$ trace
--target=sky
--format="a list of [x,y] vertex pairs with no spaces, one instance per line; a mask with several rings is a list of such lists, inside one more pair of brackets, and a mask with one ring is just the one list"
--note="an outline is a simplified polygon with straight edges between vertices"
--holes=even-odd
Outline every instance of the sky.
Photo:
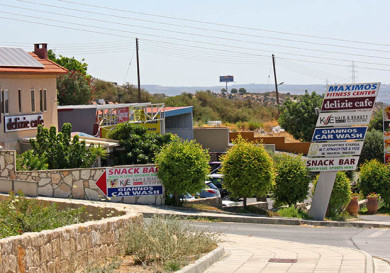
[[19,47],[33,52],[33,44],[44,42],[59,55],[84,59],[88,64],[88,71],[93,77],[122,84],[126,82],[137,85],[135,38],[139,38],[139,53],[141,85],[152,84],[166,86],[220,86],[219,75],[234,75],[235,84],[247,84],[251,83],[270,84],[274,82],[271,54],[275,55],[277,80],[286,84],[311,84],[369,82],[389,83],[390,69],[390,23],[388,16],[390,1],[360,0],[294,0],[257,1],[253,0],[200,0],[196,1],[178,0],[144,0],[140,1],[110,0],[93,1],[89,0],[0,0],[0,46]]

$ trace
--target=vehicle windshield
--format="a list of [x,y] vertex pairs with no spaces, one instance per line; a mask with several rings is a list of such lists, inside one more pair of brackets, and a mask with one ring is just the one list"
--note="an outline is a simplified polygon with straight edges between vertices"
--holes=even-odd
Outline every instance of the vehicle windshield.
[[210,183],[207,183],[207,186],[213,189],[218,189],[212,182],[208,182]]

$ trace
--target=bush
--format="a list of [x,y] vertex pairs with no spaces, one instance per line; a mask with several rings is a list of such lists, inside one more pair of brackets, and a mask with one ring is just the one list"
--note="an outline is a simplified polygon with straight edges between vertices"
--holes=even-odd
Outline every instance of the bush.
[[[352,193],[350,184],[351,182],[344,172],[338,172],[336,177],[331,195],[328,206],[327,216],[333,217],[341,214],[349,203],[350,202]],[[314,188],[317,186],[318,176],[314,183]]]
[[288,155],[284,155],[280,154],[274,156],[274,160],[276,167],[276,172],[275,185],[273,188],[273,196],[276,202],[280,204],[287,204],[290,206],[304,200],[308,193],[309,186],[310,180],[308,172],[304,163],[301,156],[296,157]]
[[385,165],[377,160],[375,159],[362,164],[359,179],[359,187],[364,196],[366,196],[372,192],[379,193],[385,202],[385,206],[389,207],[390,201],[390,184],[389,180],[390,174],[390,167]]
[[23,195],[17,196],[13,193],[11,193],[8,199],[0,202],[0,238],[17,235],[27,232],[39,232],[43,230],[53,229],[67,225],[80,223],[83,215],[85,212],[85,208],[83,207],[76,209],[59,210],[56,204],[53,204],[49,206],[43,206],[38,200],[25,198]]
[[170,143],[164,146],[160,152],[156,157],[156,163],[159,167],[158,176],[162,181],[166,194],[173,194],[177,206],[180,205],[180,200],[179,196],[186,193],[194,194],[202,189],[205,185],[206,176],[210,170],[208,163],[210,161],[210,157],[207,151],[202,148],[202,146],[194,141],[189,141],[183,140],[175,136]]
[[294,218],[309,219],[309,217],[306,212],[302,211],[302,209],[294,207],[295,206],[291,206],[289,207],[280,209],[276,212],[278,216],[285,217]]
[[139,125],[127,122],[119,124],[112,130],[108,132],[108,137],[114,139],[119,140],[120,145],[125,149],[123,150],[116,150],[114,154],[115,158],[115,164],[119,165],[128,164],[144,164],[153,163],[155,155],[160,151],[163,145],[170,142],[172,135],[168,134],[164,135],[152,133],[148,133],[147,129]]
[[379,161],[383,161],[384,157],[384,148],[383,133],[380,131],[374,130],[366,132],[366,136],[360,157],[359,161],[359,165],[365,162],[373,159],[377,159]]
[[17,170],[19,171],[28,170],[26,171],[37,170],[44,170],[48,169],[48,165],[47,160],[46,158],[35,154],[32,150],[27,150],[27,151],[21,154],[17,154],[16,161]]
[[168,218],[153,217],[148,225],[144,223],[132,223],[129,228],[126,238],[126,248],[125,250],[127,255],[132,255],[135,261],[144,265],[154,263],[161,268],[155,272],[162,272],[162,268],[168,271],[174,271],[189,263],[193,259],[197,259],[201,254],[209,252],[217,247],[218,239],[217,235],[208,232],[195,229],[189,224],[172,217]]
[[262,145],[256,145],[246,141],[240,136],[235,141],[233,146],[223,158],[222,165],[222,172],[224,175],[224,185],[227,190],[231,192],[232,196],[237,198],[242,197],[244,198],[244,208],[246,205],[246,198],[256,196],[264,196],[271,188],[274,181],[274,172],[273,161]]

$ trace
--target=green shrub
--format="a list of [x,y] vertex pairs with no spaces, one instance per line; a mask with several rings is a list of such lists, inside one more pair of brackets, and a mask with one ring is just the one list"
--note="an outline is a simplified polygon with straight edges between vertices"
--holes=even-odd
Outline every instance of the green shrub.
[[306,212],[303,211],[299,208],[293,207],[295,206],[291,206],[289,207],[280,209],[276,212],[278,216],[285,217],[294,218],[309,219],[309,217]]
[[179,196],[186,193],[194,194],[201,191],[205,184],[206,175],[209,173],[210,169],[208,162],[210,161],[210,157],[206,149],[205,151],[200,144],[193,141],[189,141],[183,140],[175,136],[170,143],[164,146],[156,157],[156,163],[159,168],[158,172],[158,176],[162,181],[166,194],[172,194],[176,200],[176,205],[180,205],[180,200]]
[[384,147],[383,134],[381,131],[373,130],[367,132],[362,151],[359,160],[359,165],[365,162],[373,159],[377,159],[379,161],[383,161],[384,157]]
[[244,197],[244,208],[246,205],[246,198],[256,196],[264,196],[271,188],[274,181],[274,170],[273,161],[269,154],[264,149],[263,145],[256,145],[246,141],[240,136],[235,141],[233,146],[223,158],[222,167],[222,172],[224,175],[224,185],[228,191],[230,191],[233,197]]
[[27,151],[21,154],[17,154],[16,161],[17,170],[19,171],[28,170],[26,171],[37,170],[44,170],[48,169],[48,167],[47,158],[37,155],[31,150],[27,150]]
[[308,172],[306,167],[301,157],[302,156],[295,157],[297,156],[285,155],[280,154],[274,156],[274,160],[276,168],[275,186],[273,188],[273,196],[276,202],[280,204],[287,204],[290,206],[304,200],[308,193],[310,180]]
[[82,222],[83,216],[86,208],[82,207],[75,209],[59,210],[56,204],[53,204],[49,206],[43,206],[38,200],[25,198],[23,195],[17,196],[11,192],[9,199],[0,202],[0,238],[17,235],[27,232],[38,232],[44,230],[53,229],[67,225],[74,224]]
[[[341,214],[349,203],[350,202],[352,193],[350,183],[351,183],[349,179],[344,172],[338,172],[336,177],[331,195],[328,206],[327,216],[333,217]],[[317,184],[318,176],[314,183],[314,188]]]
[[359,179],[359,187],[364,196],[366,196],[372,192],[379,193],[385,202],[385,205],[388,207],[390,203],[390,184],[389,180],[390,174],[390,167],[385,165],[377,160],[375,159],[362,164]]
[[136,263],[157,265],[161,269],[156,271],[161,273],[164,268],[167,272],[176,270],[190,262],[193,258],[197,259],[202,254],[209,252],[217,247],[219,240],[216,234],[211,233],[204,231],[198,230],[190,226],[190,224],[173,217],[165,218],[158,216],[152,218],[150,224],[140,223],[132,223],[129,227],[126,239],[126,246],[125,251],[127,255],[132,255]]

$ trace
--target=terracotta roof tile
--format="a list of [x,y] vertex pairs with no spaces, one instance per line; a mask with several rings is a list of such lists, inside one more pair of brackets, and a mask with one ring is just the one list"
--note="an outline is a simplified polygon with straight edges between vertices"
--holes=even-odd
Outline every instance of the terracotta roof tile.
[[40,59],[35,53],[29,52],[31,56],[45,66],[42,68],[20,67],[0,67],[0,73],[8,73],[39,74],[47,74],[56,75],[65,74],[69,71],[52,61],[48,59]]

